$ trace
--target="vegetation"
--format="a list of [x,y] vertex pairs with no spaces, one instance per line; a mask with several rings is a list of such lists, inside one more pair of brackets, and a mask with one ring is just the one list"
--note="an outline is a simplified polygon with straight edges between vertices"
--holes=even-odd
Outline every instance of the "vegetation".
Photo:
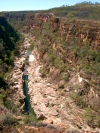
[[[17,112],[17,108],[14,103],[15,102],[10,99],[8,99],[9,95],[9,79],[10,73],[13,67],[13,65],[14,57],[18,54],[19,50],[18,51],[18,46],[23,40],[24,39],[23,36],[16,32],[14,29],[7,21],[3,16],[0,16],[0,107],[2,106],[8,108],[8,110],[6,109],[6,112],[9,112],[9,109],[12,113],[16,113]],[[6,125],[4,126],[8,126],[12,124],[16,124],[19,122],[13,117],[14,116],[9,113],[7,114],[4,113],[5,112],[4,110],[2,117],[0,120],[0,127]]]
[[0,17],[0,88],[2,88],[6,89],[8,87],[7,82],[6,82],[9,77],[9,73],[13,65],[14,55],[14,51],[17,46],[16,45],[18,41],[20,38],[20,36],[16,32],[6,20],[4,17]]
[[89,19],[94,20],[100,20],[100,3],[83,2],[81,3],[79,3],[72,6],[64,5],[60,7],[51,9],[48,11],[52,12],[57,16],[71,18],[86,19],[87,19],[91,20]]
[[80,96],[80,95],[73,92],[72,92],[70,96],[72,97],[70,98],[74,98],[73,99],[77,105],[81,107],[82,108],[86,108],[88,106],[86,100],[85,102],[85,97],[84,96]]
[[2,127],[2,124],[4,126],[17,125],[18,124],[18,120],[10,114],[2,114],[4,115],[0,116],[1,117],[0,120],[0,127]]
[[93,112],[94,111],[90,109],[92,108],[86,108],[86,111],[83,116],[85,119],[85,120],[89,126],[96,128],[96,127],[100,127],[100,114],[96,114]]
[[35,119],[33,114],[31,114],[26,116],[25,116],[23,120],[24,123],[27,124],[34,123],[38,121]]

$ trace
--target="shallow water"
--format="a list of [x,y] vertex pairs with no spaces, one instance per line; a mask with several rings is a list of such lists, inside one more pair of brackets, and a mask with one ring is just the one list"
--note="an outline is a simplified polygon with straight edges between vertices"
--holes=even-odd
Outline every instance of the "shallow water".
[[25,97],[24,102],[25,100],[25,106],[24,111],[25,109],[25,113],[29,115],[29,114],[33,114],[31,115],[33,116],[35,120],[37,120],[36,115],[34,111],[31,107],[30,100],[30,96],[28,94],[28,75],[27,68],[27,64],[29,61],[29,56],[31,53],[33,49],[32,45],[27,51],[27,53],[25,55],[26,58],[25,63],[25,68],[24,66],[25,69],[23,75],[23,81],[24,79],[23,85],[23,89]]

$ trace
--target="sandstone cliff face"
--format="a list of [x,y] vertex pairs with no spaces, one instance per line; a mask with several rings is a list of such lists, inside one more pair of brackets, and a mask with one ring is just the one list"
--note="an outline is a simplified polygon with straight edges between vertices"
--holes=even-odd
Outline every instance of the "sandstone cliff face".
[[43,26],[45,22],[49,23],[48,27],[54,34],[56,31],[57,36],[59,36],[63,41],[67,41],[67,40],[71,39],[72,36],[74,36],[74,37],[79,39],[82,43],[82,40],[85,44],[86,41],[89,41],[89,45],[90,43],[93,48],[99,48],[100,50],[100,26],[99,22],[92,21],[78,20],[73,19],[71,20],[72,19],[56,18],[55,16],[48,14],[50,15],[46,14],[36,14],[35,16],[34,14],[34,19],[38,20],[37,21],[37,23],[35,23],[33,22],[30,26],[31,29],[41,29],[38,31],[44,31],[42,30],[46,28]]
[[[95,21],[83,20],[77,20],[72,18],[72,19],[63,18],[57,17],[59,18],[55,17],[52,13],[46,14],[48,13],[41,14],[37,13],[31,14],[33,13],[27,14],[23,13],[19,15],[18,13],[14,14],[15,13],[6,13],[5,16],[10,22],[14,21],[14,20],[19,23],[20,26],[18,28],[20,27],[20,29],[25,31],[25,26],[27,27],[26,30],[31,29],[35,29],[40,30],[37,32],[39,32],[43,31],[43,29],[45,30],[46,27],[44,27],[45,23],[49,23],[48,27],[54,34],[56,31],[57,36],[61,37],[62,40],[67,41],[69,39],[74,35],[74,37],[79,39],[84,42],[89,41],[89,44],[91,44],[93,48],[99,48],[100,50],[100,23]],[[16,27],[17,24],[15,23],[12,24]],[[23,28],[21,27],[23,24]]]

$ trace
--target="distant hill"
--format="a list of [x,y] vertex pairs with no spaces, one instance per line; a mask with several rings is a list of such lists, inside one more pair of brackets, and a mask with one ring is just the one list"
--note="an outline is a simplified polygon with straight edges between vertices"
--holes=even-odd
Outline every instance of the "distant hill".
[[90,2],[84,2],[71,6],[62,6],[57,8],[53,8],[49,10],[49,11],[53,13],[57,16],[71,18],[86,19],[96,20],[100,20],[100,3],[96,3],[94,4]]

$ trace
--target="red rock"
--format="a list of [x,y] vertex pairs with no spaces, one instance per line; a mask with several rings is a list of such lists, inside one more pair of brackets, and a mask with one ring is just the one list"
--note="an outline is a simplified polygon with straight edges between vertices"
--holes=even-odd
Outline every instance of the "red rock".
[[25,126],[25,128],[29,130],[29,133],[31,133],[33,131],[38,131],[39,129],[35,127]]
[[53,120],[51,119],[47,119],[45,120],[44,121],[44,122],[49,124],[53,124]]

